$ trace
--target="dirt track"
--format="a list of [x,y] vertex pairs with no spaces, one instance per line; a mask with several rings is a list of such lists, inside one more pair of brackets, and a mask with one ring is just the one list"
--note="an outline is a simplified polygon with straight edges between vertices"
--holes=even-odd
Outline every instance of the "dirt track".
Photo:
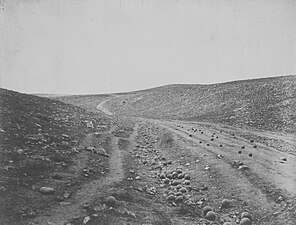
[[[149,137],[144,143],[158,148],[163,156],[174,161],[170,169],[181,167],[190,173],[192,185],[196,187],[202,186],[209,187],[205,195],[208,204],[212,206],[218,213],[220,223],[215,224],[222,224],[221,221],[228,221],[237,222],[236,211],[246,210],[253,213],[254,224],[270,225],[281,224],[293,225],[296,193],[296,156],[278,150],[257,142],[251,143],[250,140],[236,134],[243,132],[234,127],[232,131],[216,124],[193,123],[180,121],[166,121],[137,118],[132,134],[127,138],[120,138],[129,142],[128,151],[121,150],[118,145],[119,138],[111,134],[116,128],[112,127],[110,131],[112,151],[109,163],[110,172],[104,178],[87,183],[72,197],[70,204],[52,209],[49,213],[34,220],[38,224],[64,224],[74,218],[87,216],[82,212],[82,206],[93,201],[100,196],[100,190],[106,189],[126,180],[125,171],[123,160],[131,160],[124,163],[129,166],[139,165],[140,159],[127,157],[139,143],[138,137],[143,136],[143,131],[151,129],[162,130],[153,134],[159,142],[150,140],[150,134],[145,135]],[[140,165],[135,172],[147,177],[147,186],[154,185],[159,188],[158,198],[164,206],[157,205],[154,201],[148,207],[157,210],[161,217],[168,218],[162,220],[161,224],[182,224],[201,224],[197,221],[203,221],[199,215],[198,220],[194,216],[183,218],[170,213],[171,208],[164,207],[167,203],[161,196],[166,194],[164,187],[160,186],[157,179],[152,178],[148,179],[147,169]],[[164,132],[172,136],[172,150],[161,146],[160,142],[164,141],[163,136]],[[232,208],[227,211],[220,210],[221,201],[226,198],[232,200]],[[86,147],[93,144],[95,134],[88,134],[81,145]],[[96,108],[109,115],[113,114],[104,106],[107,100],[99,104]],[[247,166],[247,170],[240,170],[239,166],[233,165],[235,161]],[[78,164],[83,168],[83,152]],[[107,224],[122,224],[118,221]],[[256,136],[265,135],[257,132]],[[140,210],[137,205],[133,210]],[[294,146],[294,141],[289,139]],[[139,224],[139,220],[135,224]]]
[[[241,201],[248,205],[252,211],[257,211],[256,215],[261,224],[293,224],[293,219],[289,218],[285,212],[286,205],[281,199],[293,202],[296,196],[296,156],[256,142],[252,143],[247,139],[236,134],[246,132],[237,128],[233,128],[232,132],[222,126],[217,125],[205,126],[201,123],[191,124],[189,122],[175,121],[166,121],[143,119],[139,119],[145,122],[154,124],[153,126],[163,128],[171,133],[177,146],[181,146],[188,151],[187,154],[194,159],[199,159],[199,163],[190,162],[190,170],[203,176],[196,176],[196,181],[206,183],[211,187],[210,194],[210,198],[217,204],[222,198],[237,199],[234,201]],[[232,165],[236,161],[241,162],[249,168],[243,171]],[[289,137],[285,137],[292,146],[296,147],[296,142]],[[265,137],[265,133],[257,131],[252,133],[253,135]],[[274,134],[270,138],[281,140],[282,136]],[[207,166],[211,167],[208,173],[204,173],[204,168]],[[274,213],[278,215],[274,218],[270,218]],[[167,155],[168,159],[173,156]],[[193,132],[192,128],[196,130],[197,132]],[[203,133],[197,131],[199,128]]]
[[109,99],[102,101],[101,103],[97,105],[97,110],[101,111],[107,115],[110,116],[114,114],[111,112],[104,106],[107,101],[109,101]]
[[[50,212],[43,216],[36,218],[33,222],[40,224],[50,224],[62,225],[74,217],[78,217],[83,215],[82,208],[85,204],[89,204],[93,199],[97,197],[101,190],[106,187],[122,180],[124,176],[123,172],[121,151],[118,147],[118,137],[113,137],[111,141],[111,145],[113,150],[109,162],[109,167],[110,171],[107,176],[100,179],[92,181],[83,185],[79,190],[72,198],[68,205],[53,208]],[[93,133],[89,133],[84,139],[80,145],[81,149],[90,146],[94,146],[95,139],[95,135]],[[85,152],[82,152],[78,158],[77,166],[76,171],[79,171],[86,166],[84,158]],[[110,129],[110,134],[112,131]]]

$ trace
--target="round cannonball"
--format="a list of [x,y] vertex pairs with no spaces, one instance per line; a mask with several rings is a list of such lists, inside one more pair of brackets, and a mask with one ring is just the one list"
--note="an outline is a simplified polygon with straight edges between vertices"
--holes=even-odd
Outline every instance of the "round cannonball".
[[182,202],[184,199],[185,198],[181,195],[182,196],[177,196],[175,201],[178,203]]
[[239,224],[240,225],[252,225],[252,223],[250,219],[248,218],[242,218]]
[[184,176],[185,180],[190,180],[190,175],[189,174],[185,174]]
[[175,201],[175,199],[176,199],[174,195],[169,195],[167,198],[168,201]]
[[244,212],[241,214],[241,218],[247,218],[251,220],[252,220],[252,215],[248,212]]
[[206,215],[205,217],[207,220],[214,221],[216,220],[216,215],[213,211],[209,211]]
[[205,206],[203,209],[203,215],[205,216],[208,212],[214,210],[209,206]]
[[181,187],[179,191],[182,193],[186,193],[187,191],[188,190],[184,187],[182,187],[182,189]]
[[114,196],[110,196],[106,198],[106,205],[110,207],[114,207],[115,206],[117,202]]

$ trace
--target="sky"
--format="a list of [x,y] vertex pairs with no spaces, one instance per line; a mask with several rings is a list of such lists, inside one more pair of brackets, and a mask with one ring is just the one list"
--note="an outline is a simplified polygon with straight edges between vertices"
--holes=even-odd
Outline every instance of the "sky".
[[296,74],[296,0],[256,0],[250,1],[228,0],[36,0],[0,0],[0,27],[1,31],[0,54],[0,87],[27,93],[68,94],[110,93],[137,90],[169,84],[185,83],[198,84],[210,84],[237,80]]

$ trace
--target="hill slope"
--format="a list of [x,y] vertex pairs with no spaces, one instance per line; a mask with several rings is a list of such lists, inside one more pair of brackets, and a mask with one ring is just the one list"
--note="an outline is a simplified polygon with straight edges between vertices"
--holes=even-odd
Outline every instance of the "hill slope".
[[239,125],[248,126],[261,129],[291,132],[296,131],[296,76],[285,76],[251,80],[237,81],[233,82],[209,85],[172,85],[150,90],[121,95],[106,102],[105,106],[111,111],[120,116],[127,116],[160,119],[171,119],[214,122],[215,123],[224,123],[232,125]]
[[[5,90],[0,90],[0,129],[0,224],[74,224],[168,224],[223,224],[227,222],[237,225],[247,211],[253,225],[293,225],[296,217],[296,194],[295,190],[296,180],[294,168],[296,158],[294,149],[296,145],[294,135],[230,126],[223,124],[188,121],[183,120],[216,121],[220,123],[244,124],[259,128],[283,130],[293,132],[295,97],[295,77],[283,77],[249,81],[243,81],[212,85],[172,85],[146,90],[108,95],[64,96],[57,98],[73,105]],[[210,205],[214,213],[214,218],[207,217],[203,210]],[[260,123],[247,123],[254,118],[261,118]],[[51,187],[55,191],[46,192],[40,187]],[[116,200],[110,203],[108,196],[113,196]],[[166,119],[181,118],[182,120],[170,121]],[[266,123],[272,121],[272,126]],[[281,109],[282,117],[278,114]],[[155,120],[146,118],[160,118]]]
[[[101,114],[89,112],[83,109],[57,101],[19,93],[3,89],[0,89],[0,224],[26,224],[26,220],[33,218],[44,210],[48,209],[51,205],[55,205],[62,201],[66,200],[68,195],[76,190],[83,183],[96,178],[102,176],[101,172],[105,171],[108,166],[108,161],[106,157],[98,158],[101,156],[83,152],[86,135],[95,129],[87,127],[86,121],[92,121],[93,125],[104,125],[107,129],[112,122]],[[55,193],[47,195],[40,192],[39,189],[43,186],[54,188]],[[86,168],[92,168],[90,169],[98,175],[88,174],[89,178],[85,177],[82,170]],[[93,163],[93,160],[101,160],[102,164],[98,165]],[[107,145],[105,149],[109,150]],[[60,197],[64,195],[66,198]]]

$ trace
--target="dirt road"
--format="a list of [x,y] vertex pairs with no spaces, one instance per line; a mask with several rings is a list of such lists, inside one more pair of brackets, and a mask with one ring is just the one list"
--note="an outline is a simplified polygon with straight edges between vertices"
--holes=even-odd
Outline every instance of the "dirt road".
[[105,107],[106,102],[107,102],[111,99],[108,99],[101,102],[101,103],[97,105],[97,110],[101,111],[107,115],[110,116],[114,114]]
[[[193,179],[196,185],[202,183],[210,188],[207,196],[214,205],[219,205],[221,200],[225,198],[232,199],[237,207],[246,207],[253,212],[259,224],[293,224],[293,219],[286,209],[295,203],[296,195],[296,156],[239,135],[237,134],[247,132],[238,128],[229,129],[216,124],[211,126],[201,123],[194,123],[179,121],[166,121],[138,118],[143,123],[149,123],[158,128],[162,128],[168,132],[173,136],[173,141],[179,148],[180,152],[192,160],[188,164],[188,169],[194,173]],[[265,138],[265,133],[257,131],[249,134]],[[268,137],[280,140],[281,136],[274,134]],[[296,144],[290,137],[286,137],[287,141],[292,145]],[[166,158],[174,158],[171,152],[166,152]]]
[[[44,215],[36,218],[32,222],[39,224],[49,224],[62,225],[74,217],[78,217],[83,215],[82,208],[85,204],[92,202],[101,190],[106,187],[122,180],[124,176],[122,165],[122,160],[121,151],[118,147],[118,138],[113,136],[112,137],[111,141],[112,151],[109,162],[109,167],[110,171],[106,177],[86,183],[77,191],[67,204],[62,206],[58,206],[52,209]],[[80,145],[82,149],[89,146],[94,146],[95,138],[96,138],[94,133],[89,133],[84,139]],[[86,152],[82,151],[79,156],[77,162],[75,170],[79,173],[86,165]],[[113,131],[111,129],[110,133]]]
[[[219,224],[223,224],[224,221],[238,222],[237,211],[250,211],[253,216],[253,224],[264,225],[277,224],[294,225],[296,192],[296,156],[273,148],[239,135],[243,130],[226,127],[215,124],[193,123],[182,121],[168,121],[139,118],[134,118],[135,125],[132,134],[127,137],[117,137],[113,131],[118,128],[112,127],[108,134],[111,139],[112,150],[109,162],[109,172],[106,177],[86,183],[71,197],[68,205],[58,206],[50,210],[47,214],[33,220],[38,224],[53,224],[62,225],[74,218],[86,216],[82,210],[84,204],[90,203],[99,196],[101,191],[119,185],[120,190],[127,188],[134,188],[126,177],[124,171],[134,171],[133,174],[139,174],[140,180],[133,181],[135,186],[146,186],[138,190],[150,190],[149,186],[157,189],[154,195],[158,198],[153,200],[135,192],[133,196],[136,203],[120,203],[142,216],[132,216],[136,221],[128,220],[132,224],[138,224],[143,221],[150,222],[157,221],[161,224],[200,224],[204,219],[200,214],[200,207],[204,204],[212,206],[217,213]],[[198,205],[196,214],[189,213],[186,218],[178,216],[174,211],[178,205],[168,203],[165,198],[167,191],[172,190],[172,186],[160,183],[159,177],[161,173],[169,173],[179,167],[191,175],[191,187],[198,192],[191,191],[186,194],[186,203]],[[83,140],[81,147],[93,145],[95,141],[95,135],[91,132]],[[161,169],[160,173],[153,172],[154,165],[163,159],[172,161],[171,166],[159,164]],[[76,170],[81,170],[85,165],[86,154],[81,151]],[[223,211],[220,207],[223,199],[230,199],[232,207]],[[112,114],[105,106],[107,100],[99,104],[97,108],[108,115]],[[119,146],[119,140],[124,140],[129,143],[125,150]],[[117,220],[105,224],[122,224],[123,216]],[[260,136],[265,134],[257,131],[254,135]],[[93,225],[99,221],[92,217]],[[293,140],[289,139],[290,143],[294,144]],[[278,138],[274,134],[271,138]],[[111,220],[115,218],[112,213]]]

